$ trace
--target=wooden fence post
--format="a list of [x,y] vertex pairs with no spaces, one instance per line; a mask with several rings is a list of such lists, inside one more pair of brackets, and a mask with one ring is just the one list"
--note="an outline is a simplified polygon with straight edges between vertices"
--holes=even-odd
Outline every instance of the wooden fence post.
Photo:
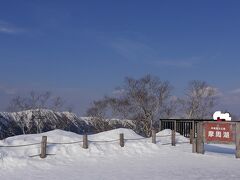
[[163,130],[162,129],[162,122],[160,118],[159,123],[159,131]]
[[156,130],[153,129],[152,132],[152,143],[155,144],[156,144]]
[[88,148],[88,141],[87,134],[84,134],[83,137],[83,148],[86,149]]
[[236,158],[240,158],[240,124],[238,121],[236,124]]
[[177,145],[176,144],[176,120],[172,123],[174,124],[171,137],[172,145],[173,146]]
[[191,126],[192,128],[190,130],[190,144],[193,144],[193,142],[195,138],[195,125],[194,121],[191,122]]
[[176,145],[176,141],[175,132],[176,131],[172,130],[171,139],[172,146],[175,146]]
[[176,133],[177,122],[178,121],[174,120],[174,130]]
[[193,138],[192,141],[192,153],[196,153],[196,138]]
[[196,148],[196,152],[199,153],[204,154],[204,149],[203,134],[203,124],[202,122],[198,122],[197,125],[197,137]]
[[46,158],[46,154],[47,142],[47,136],[42,136],[41,147],[40,158]]
[[190,129],[190,144],[194,144],[193,143],[194,138],[193,129]]
[[124,147],[124,134],[122,133],[120,133],[120,146],[123,147]]

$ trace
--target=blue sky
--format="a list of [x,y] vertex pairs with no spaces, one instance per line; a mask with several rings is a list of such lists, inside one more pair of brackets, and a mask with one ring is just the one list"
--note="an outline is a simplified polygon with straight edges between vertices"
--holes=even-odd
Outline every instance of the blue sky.
[[240,1],[228,1],[214,0],[190,1],[124,0],[119,1],[115,0],[87,1],[79,0],[44,0],[40,1],[20,0],[1,0],[0,5],[0,60],[1,64],[0,79],[0,111],[5,109],[10,98],[18,94],[23,94],[32,90],[42,91],[49,90],[64,97],[69,103],[75,106],[74,111],[83,114],[91,101],[112,93],[116,87],[122,84],[124,77],[128,76],[138,78],[146,74],[152,74],[163,80],[168,80],[174,87],[174,94],[181,96],[189,80],[204,80],[219,90],[222,100],[218,106],[239,115],[238,108],[240,104],[240,63],[239,59],[240,53],[239,49],[240,45]]

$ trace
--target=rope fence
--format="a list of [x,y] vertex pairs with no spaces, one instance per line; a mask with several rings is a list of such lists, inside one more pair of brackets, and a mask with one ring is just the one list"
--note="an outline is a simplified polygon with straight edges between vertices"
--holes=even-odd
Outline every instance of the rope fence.
[[72,144],[76,144],[84,142],[82,141],[77,141],[73,142],[63,142],[59,143],[61,142],[56,143],[52,142],[47,142],[47,144],[52,145],[59,145]]
[[33,144],[29,144],[17,145],[12,145],[4,146],[0,145],[0,148],[10,148],[21,147],[32,146],[36,145],[40,145],[42,143],[31,143]]
[[140,138],[132,139],[134,138],[128,139],[124,139],[128,141],[133,141],[146,140],[150,138],[146,138],[142,137],[144,138]]
[[[83,139],[78,141],[66,142],[47,142],[47,136],[42,136],[42,140],[40,143],[36,143],[17,145],[0,145],[0,148],[10,148],[27,147],[37,145],[41,145],[40,148],[40,153],[39,155],[29,156],[32,157],[39,156],[42,158],[46,158],[47,156],[48,155],[52,155],[54,154],[47,154],[47,145],[65,145],[78,144],[82,143],[82,148],[87,149],[88,149],[88,144],[91,143],[115,143],[119,142],[119,144],[122,148],[123,147],[125,146],[125,142],[130,141],[153,140],[151,141],[153,142],[151,143],[156,144],[162,141],[156,141],[156,138],[163,137],[171,137],[171,142],[169,143],[164,143],[160,145],[167,145],[172,144],[172,146],[175,146],[176,144],[176,136],[180,136],[181,135],[176,135],[176,133],[173,129],[171,135],[157,135],[156,137],[156,131],[154,130],[152,130],[152,137],[150,138],[143,138],[145,137],[139,138],[124,138],[124,134],[123,133],[119,134],[119,139],[111,140],[98,140],[100,141],[92,140],[88,140],[88,136],[87,135],[83,135]],[[190,142],[191,144],[191,140],[188,142],[178,142],[179,144],[188,143]]]
[[110,143],[119,141],[119,139],[115,139],[117,140],[111,140],[105,141],[107,140],[96,141],[90,140],[87,142],[96,143]]

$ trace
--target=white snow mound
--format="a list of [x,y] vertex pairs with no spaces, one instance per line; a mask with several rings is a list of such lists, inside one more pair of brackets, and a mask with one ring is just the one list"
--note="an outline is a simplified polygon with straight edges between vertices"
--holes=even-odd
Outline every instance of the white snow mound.
[[[21,179],[32,180],[55,179],[64,180],[62,179],[76,180],[80,178],[84,180],[93,179],[93,180],[104,179],[108,180],[117,179],[169,179],[173,180],[200,179],[217,179],[222,180],[229,179],[239,179],[240,174],[238,170],[240,163],[235,157],[233,151],[229,151],[229,147],[207,146],[207,155],[193,154],[189,140],[176,133],[176,146],[171,146],[171,130],[167,129],[157,133],[157,144],[151,143],[151,138],[145,138],[138,135],[131,130],[121,128],[88,136],[89,144],[89,149],[82,149],[82,142],[71,144],[50,144],[53,143],[65,143],[82,141],[83,136],[73,133],[60,130],[55,130],[40,134],[34,134],[11,137],[4,140],[0,141],[0,175],[1,179],[16,180]],[[47,154],[52,154],[43,159],[39,158],[40,148],[40,144],[31,146],[15,147],[2,147],[5,146],[14,146],[35,143],[40,143],[42,136],[48,136]],[[125,143],[125,147],[120,147],[119,142],[119,133],[124,133]]]
[[[151,153],[157,149],[157,145],[151,143],[151,138],[145,138],[141,136],[136,134],[133,130],[122,128],[117,129],[99,133],[98,134],[88,135],[89,145],[89,149],[82,149],[82,135],[71,132],[60,130],[55,130],[39,134],[35,134],[21,135],[7,138],[1,141],[0,142],[0,157],[4,162],[8,163],[14,159],[20,161],[26,160],[30,161],[34,159],[39,159],[38,155],[40,154],[40,143],[43,136],[47,136],[47,154],[53,155],[55,156],[48,156],[51,158],[61,158],[62,156],[66,156],[69,158],[74,158],[77,156],[83,157],[85,156],[89,157],[90,156],[113,156],[120,153],[130,156],[138,154],[142,154]],[[171,143],[171,136],[165,136],[170,135],[171,131],[169,130],[165,130],[158,133],[157,136],[157,144],[162,144]],[[120,132],[124,134],[125,143],[125,147],[121,148],[119,144],[119,136]],[[179,142],[188,141],[187,139],[181,136],[176,136],[176,141]],[[21,147],[4,147],[6,146],[21,146]],[[28,145],[30,144],[36,144],[29,146],[22,146],[20,145]],[[16,165],[15,163],[13,164],[9,163],[12,165]]]

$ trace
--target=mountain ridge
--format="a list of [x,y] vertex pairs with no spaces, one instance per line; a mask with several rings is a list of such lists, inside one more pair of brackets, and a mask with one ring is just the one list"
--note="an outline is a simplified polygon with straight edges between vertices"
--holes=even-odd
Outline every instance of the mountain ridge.
[[[80,134],[89,133],[94,133],[117,128],[122,127],[133,128],[134,126],[131,120],[123,120],[115,119],[109,120],[99,121],[92,117],[79,117],[74,113],[69,112],[65,111],[63,112],[59,112],[48,109],[32,109],[16,112],[0,112],[0,139],[4,139],[4,138],[16,135],[37,133],[46,132],[55,129],[60,129],[73,132]],[[102,123],[106,125],[100,128],[99,126],[102,126]]]

